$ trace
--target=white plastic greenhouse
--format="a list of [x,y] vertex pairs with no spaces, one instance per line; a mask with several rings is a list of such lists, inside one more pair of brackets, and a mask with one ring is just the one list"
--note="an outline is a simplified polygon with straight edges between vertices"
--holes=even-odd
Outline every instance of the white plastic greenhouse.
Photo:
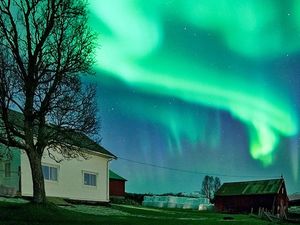
[[144,196],[143,206],[151,207],[166,208],[172,208],[193,209],[204,210],[208,209],[211,205],[208,198],[203,197],[195,198],[184,197],[168,196]]

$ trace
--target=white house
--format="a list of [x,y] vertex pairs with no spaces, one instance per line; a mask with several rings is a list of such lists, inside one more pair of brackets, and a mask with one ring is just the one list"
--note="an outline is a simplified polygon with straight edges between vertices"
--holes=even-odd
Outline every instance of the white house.
[[[46,150],[42,160],[42,167],[44,176],[46,193],[47,197],[59,197],[74,200],[88,201],[109,202],[109,162],[113,159],[117,159],[114,155],[99,145],[84,136],[86,142],[93,143],[87,148],[80,146],[80,148],[88,156],[87,160],[80,158],[79,159],[63,160],[62,162],[58,163],[49,157]],[[22,196],[32,196],[33,192],[31,170],[27,155],[22,150],[14,149],[12,151],[12,159],[0,161],[0,195],[11,195],[18,194]],[[52,151],[53,154],[59,156],[58,154]],[[4,147],[0,145],[0,149]]]

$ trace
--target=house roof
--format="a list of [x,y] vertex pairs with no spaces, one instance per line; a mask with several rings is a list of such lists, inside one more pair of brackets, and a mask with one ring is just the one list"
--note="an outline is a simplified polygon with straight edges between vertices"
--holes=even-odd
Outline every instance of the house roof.
[[[63,131],[62,135],[66,144],[68,144],[81,148],[83,148],[96,152],[106,155],[110,157],[116,158],[116,156],[91,139],[86,135],[82,133],[71,131]],[[10,120],[13,124],[21,129],[23,128],[23,114],[21,113],[16,111],[10,110],[9,113],[9,118]],[[46,130],[50,133],[54,131],[55,130],[55,126],[48,125]],[[37,132],[36,130],[33,132]]]
[[296,192],[298,193],[295,193],[291,195],[288,196],[290,201],[299,201],[300,199],[300,192]]
[[270,194],[274,194],[278,193],[279,190],[283,182],[284,182],[282,178],[279,179],[263,180],[252,181],[240,182],[224,183],[217,192],[215,196],[228,196],[247,195],[257,195]]
[[119,180],[126,181],[128,181],[126,179],[120,176],[111,170],[109,170],[109,179]]
[[97,143],[88,137],[84,134],[80,133],[73,133],[71,138],[68,138],[68,144],[70,144],[76,146],[80,148],[84,148],[92,151],[100,153],[116,158],[116,156]]

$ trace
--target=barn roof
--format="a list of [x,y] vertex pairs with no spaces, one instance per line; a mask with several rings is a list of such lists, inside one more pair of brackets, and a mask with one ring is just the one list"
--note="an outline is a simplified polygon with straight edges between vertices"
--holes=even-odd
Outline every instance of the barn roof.
[[[104,148],[96,142],[83,133],[65,130],[65,131],[61,133],[63,139],[66,144],[69,144],[80,148],[84,148],[92,151],[100,153],[113,158],[116,158],[116,156]],[[22,113],[13,110],[9,110],[9,118],[12,123],[17,127],[20,129],[23,129],[24,118]],[[55,126],[53,125],[47,125],[47,132],[51,132],[55,131]],[[35,133],[38,130],[34,130]],[[1,116],[0,119],[1,121]]]
[[224,196],[243,195],[255,195],[272,194],[277,194],[283,182],[282,178],[279,179],[261,180],[254,181],[236,182],[228,183],[224,183],[217,192],[215,196]]
[[296,193],[293,194],[288,196],[290,201],[299,201],[300,199],[300,192]]
[[126,179],[122,177],[110,170],[109,171],[109,179],[119,180],[126,181],[128,181]]

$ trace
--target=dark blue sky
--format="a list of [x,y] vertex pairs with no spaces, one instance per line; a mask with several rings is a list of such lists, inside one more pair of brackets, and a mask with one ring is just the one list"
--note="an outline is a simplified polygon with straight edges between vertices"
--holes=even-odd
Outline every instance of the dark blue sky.
[[[300,180],[299,165],[300,158],[299,147],[300,65],[300,8],[295,1],[252,1],[244,2],[231,0],[225,1],[140,1],[103,1],[91,0],[90,4],[91,18],[90,26],[99,33],[99,45],[96,56],[96,74],[95,81],[99,85],[98,98],[102,128],[101,133],[103,146],[117,155],[119,159],[111,163],[111,169],[128,179],[126,192],[154,193],[192,191],[200,190],[203,175],[218,175],[223,182],[228,181],[263,179],[285,176],[289,194],[300,190]],[[156,165],[164,168],[155,167],[146,164]]]

